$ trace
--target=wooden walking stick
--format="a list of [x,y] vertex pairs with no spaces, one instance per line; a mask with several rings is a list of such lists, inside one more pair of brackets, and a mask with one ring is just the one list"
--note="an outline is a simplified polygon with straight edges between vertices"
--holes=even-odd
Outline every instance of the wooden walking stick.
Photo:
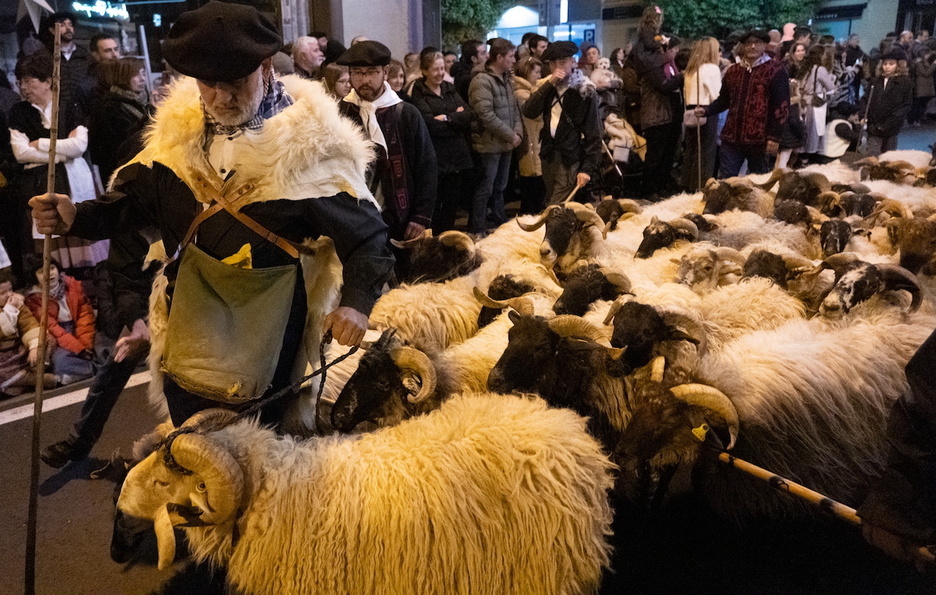
[[[35,593],[36,545],[38,510],[39,454],[45,356],[47,347],[48,325],[49,280],[51,257],[51,234],[45,234],[43,241],[43,265],[41,279],[41,305],[40,330],[36,371],[34,407],[32,428],[31,477],[27,527],[26,557],[25,564],[25,594],[31,595]],[[55,27],[53,54],[52,97],[52,109],[49,133],[50,137],[46,193],[51,194],[55,191],[56,144],[58,135],[61,55],[61,24],[56,22]]]
[[[864,115],[861,121],[862,128],[858,141],[859,146],[855,149],[860,153],[867,149],[867,122],[868,112],[869,112],[875,86],[872,84],[869,90],[867,98],[868,98]],[[862,140],[864,140],[864,147],[862,147]]]
[[[798,497],[817,506],[838,518],[856,526],[862,526],[862,521],[855,509],[836,501],[791,480],[777,475],[767,470],[722,451],[718,455],[718,459],[729,466],[749,474],[766,482],[772,487],[778,490]],[[913,552],[916,561],[933,564],[936,560],[933,553],[926,547],[921,547]]]

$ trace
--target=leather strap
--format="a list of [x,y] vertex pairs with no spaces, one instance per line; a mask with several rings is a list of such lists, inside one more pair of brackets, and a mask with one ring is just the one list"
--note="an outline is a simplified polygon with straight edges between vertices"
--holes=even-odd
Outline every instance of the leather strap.
[[205,220],[222,210],[226,211],[241,223],[266,240],[274,244],[292,257],[299,259],[299,250],[296,244],[274,233],[256,221],[240,211],[237,203],[242,201],[255,189],[254,185],[248,182],[227,193],[230,200],[202,176],[198,175],[195,179],[195,187],[191,189],[201,199],[209,198],[212,204],[196,216],[189,228],[180,247],[183,248],[193,241],[196,230]]

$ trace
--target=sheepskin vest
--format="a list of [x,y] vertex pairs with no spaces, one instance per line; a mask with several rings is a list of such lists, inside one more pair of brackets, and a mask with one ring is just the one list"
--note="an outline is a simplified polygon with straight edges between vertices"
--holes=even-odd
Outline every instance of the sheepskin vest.
[[[238,166],[237,179],[242,183],[249,180],[256,188],[246,203],[283,199],[298,200],[337,195],[343,191],[358,199],[375,202],[367,187],[364,173],[373,156],[373,146],[354,125],[340,115],[336,104],[319,83],[288,76],[281,79],[295,103],[266,121],[249,148],[237,157]],[[145,134],[145,148],[130,162],[152,167],[156,162],[165,165],[191,188],[199,175],[209,180],[217,177],[207,158],[204,114],[195,80],[185,77],[175,83]],[[342,269],[330,239],[304,242],[314,250],[314,255],[302,255],[301,260],[308,306],[304,338],[304,355],[295,362],[293,376],[298,377],[307,370],[310,362],[318,363],[323,318],[339,304]],[[167,279],[162,273],[155,280],[150,302],[150,325],[152,344],[149,362],[153,380],[150,385],[150,400],[166,413],[161,366],[168,320]],[[314,398],[299,399],[284,421],[283,428],[296,433],[314,427]],[[117,170],[111,181],[120,176]]]

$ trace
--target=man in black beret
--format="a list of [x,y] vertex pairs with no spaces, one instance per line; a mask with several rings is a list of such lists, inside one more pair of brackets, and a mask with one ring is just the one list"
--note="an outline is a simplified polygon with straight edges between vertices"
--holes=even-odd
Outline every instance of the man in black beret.
[[577,185],[581,187],[588,183],[597,171],[601,150],[601,124],[598,112],[598,100],[595,86],[578,68],[574,57],[578,50],[577,45],[569,40],[550,43],[541,57],[550,69],[549,78],[530,97],[522,108],[523,115],[529,118],[543,117],[543,125],[541,133],[541,160],[548,204],[558,204],[565,200]]
[[[366,136],[376,144],[376,158],[370,165],[368,172],[368,183],[382,210],[384,219],[390,228],[390,238],[397,241],[418,238],[430,226],[436,198],[437,180],[437,164],[435,152],[423,117],[416,107],[402,100],[386,81],[391,54],[385,45],[376,41],[368,40],[354,44],[337,59],[335,63],[348,67],[352,91],[340,103],[340,111],[363,128]],[[405,274],[402,254],[398,254],[398,273]]]
[[720,153],[720,178],[737,176],[746,160],[749,173],[767,173],[772,168],[773,160],[779,151],[779,142],[786,122],[790,99],[789,77],[783,65],[777,60],[772,59],[766,52],[769,36],[766,31],[755,29],[744,32],[738,41],[740,60],[725,71],[719,97],[709,105],[694,108],[698,116],[715,116],[725,109],[729,111],[721,136]]
[[[365,182],[364,171],[371,148],[358,129],[339,117],[337,106],[320,85],[293,76],[282,82],[273,78],[272,57],[282,45],[276,26],[253,7],[212,1],[199,9],[182,14],[171,28],[162,50],[167,62],[184,76],[159,107],[143,150],[114,174],[107,196],[75,205],[65,195],[51,194],[32,198],[33,216],[40,231],[100,240],[121,231],[155,229],[173,261],[157,281],[149,323],[153,335],[154,399],[166,401],[172,421],[177,427],[195,412],[212,407],[239,409],[269,393],[291,386],[311,362],[318,362],[322,334],[329,331],[341,345],[358,345],[366,329],[369,313],[390,273],[394,261],[386,247],[387,229]],[[260,411],[260,422],[279,426],[289,404],[297,404],[286,430],[307,430],[315,409],[289,396],[266,404]],[[329,242],[317,242],[314,252],[299,245],[328,235]]]

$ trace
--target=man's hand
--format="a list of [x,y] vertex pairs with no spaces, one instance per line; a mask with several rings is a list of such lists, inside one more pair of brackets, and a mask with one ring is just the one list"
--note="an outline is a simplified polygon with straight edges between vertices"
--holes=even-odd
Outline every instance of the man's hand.
[[454,111],[458,112],[462,112],[464,111],[464,107],[462,106],[460,106]]
[[568,74],[565,70],[560,68],[555,68],[552,72],[549,77],[549,82],[556,85],[566,78],[567,74]]
[[584,187],[590,180],[590,175],[586,173],[581,172],[576,175],[576,185],[580,187]]
[[30,199],[28,204],[32,209],[32,217],[40,234],[49,234],[64,235],[71,227],[76,215],[76,208],[67,195],[46,193]]
[[862,534],[867,542],[895,559],[915,563],[918,570],[923,571],[928,568],[932,568],[933,562],[931,555],[927,555],[925,550],[921,550],[923,544],[915,543],[899,535],[890,532],[880,527],[868,524],[862,524]]
[[150,338],[148,327],[143,319],[137,319],[134,323],[130,334],[119,339],[116,343],[113,359],[116,363],[120,363],[128,357],[136,354],[148,347]]
[[324,332],[331,331],[333,337],[339,344],[347,346],[358,346],[363,338],[367,328],[368,317],[362,313],[350,307],[339,307],[325,317],[323,328]]
[[435,121],[436,120],[444,122],[449,120],[446,114],[439,114],[434,117]]
[[514,136],[514,137],[512,141],[512,146],[515,148],[519,146],[522,142],[522,136],[518,134],[515,131]]
[[11,305],[16,308],[19,309],[24,305],[25,299],[23,295],[13,292],[8,295],[6,304]]
[[38,348],[31,348],[28,353],[28,362],[31,368],[35,368],[38,362]]
[[767,141],[766,151],[768,155],[774,156],[778,154],[779,150],[779,143],[776,141],[771,141]]
[[418,223],[410,221],[407,225],[407,227],[404,233],[404,240],[408,240],[420,238],[424,234],[426,227]]
[[705,117],[706,115],[706,111],[705,107],[699,106],[698,106],[694,108],[694,112],[697,117]]

